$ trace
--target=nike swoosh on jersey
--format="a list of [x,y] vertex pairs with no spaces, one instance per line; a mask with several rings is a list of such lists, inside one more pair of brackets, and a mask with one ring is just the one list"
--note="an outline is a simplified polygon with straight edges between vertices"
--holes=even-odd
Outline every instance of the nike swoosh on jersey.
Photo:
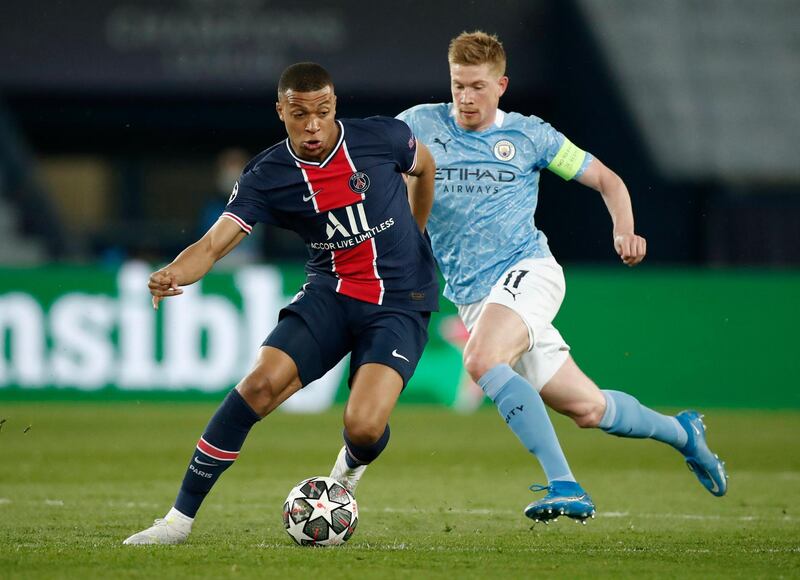
[[218,464],[217,463],[213,463],[205,462],[201,460],[196,456],[195,455],[194,461],[201,465],[208,466],[218,466]]
[[321,188],[315,191],[313,191],[309,196],[303,195],[303,201],[306,202],[310,200],[317,195],[323,191],[323,189]]

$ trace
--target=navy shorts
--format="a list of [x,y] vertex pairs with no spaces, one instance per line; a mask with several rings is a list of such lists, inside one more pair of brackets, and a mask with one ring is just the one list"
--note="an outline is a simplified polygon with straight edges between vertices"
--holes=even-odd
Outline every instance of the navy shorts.
[[332,288],[307,284],[290,305],[280,311],[278,324],[262,344],[279,349],[288,354],[296,364],[301,382],[306,385],[322,376],[339,362],[347,353],[351,353],[349,383],[360,366],[369,363],[378,363],[391,367],[401,375],[404,388],[415,370],[428,339],[429,313],[371,304],[336,293]]

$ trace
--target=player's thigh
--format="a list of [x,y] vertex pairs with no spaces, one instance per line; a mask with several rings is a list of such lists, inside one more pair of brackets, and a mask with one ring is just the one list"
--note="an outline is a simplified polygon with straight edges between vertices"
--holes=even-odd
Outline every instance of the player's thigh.
[[376,363],[394,369],[402,380],[401,388],[404,388],[415,371],[428,340],[428,328],[430,320],[430,313],[367,305],[358,305],[358,311],[352,311],[354,337],[350,363],[350,386],[354,387],[354,380],[361,367],[370,363]]
[[544,386],[557,374],[569,357],[570,348],[557,329],[551,324],[541,328],[537,333],[534,348],[522,354],[514,366],[514,370],[526,379],[536,390],[541,392]]
[[605,398],[595,383],[580,369],[570,355],[564,362],[558,370],[540,391],[543,401],[551,408],[563,414],[577,418],[602,414],[605,408]]
[[493,304],[502,305],[516,313],[526,326],[528,333],[528,340],[526,350],[532,349],[540,332],[551,324],[559,309],[565,295],[565,282],[561,266],[551,257],[522,260],[506,271],[492,288],[485,302],[484,309]]
[[264,342],[264,346],[272,347],[285,353],[294,361],[301,384],[306,385],[321,377],[337,364],[350,349],[352,343],[346,313],[341,300],[334,292],[326,288],[307,286],[305,290],[299,293],[291,304],[281,310],[278,324]]
[[517,359],[519,355],[527,350],[529,342],[529,332],[526,324],[519,314],[505,305],[493,303],[486,303],[471,332],[464,351],[464,358],[467,369],[471,374],[483,374],[487,369],[478,369],[477,367],[502,363],[511,363]]

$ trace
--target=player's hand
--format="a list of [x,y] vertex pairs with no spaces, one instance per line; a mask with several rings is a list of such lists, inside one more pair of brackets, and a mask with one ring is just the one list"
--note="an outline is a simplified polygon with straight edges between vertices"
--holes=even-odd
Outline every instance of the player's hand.
[[644,258],[646,254],[646,242],[645,238],[632,233],[622,234],[614,236],[614,246],[615,250],[625,264],[632,267],[640,263]]
[[158,309],[159,302],[166,297],[180,295],[183,291],[178,284],[177,277],[171,272],[165,268],[151,274],[148,284],[148,287],[152,296],[152,302],[154,309]]

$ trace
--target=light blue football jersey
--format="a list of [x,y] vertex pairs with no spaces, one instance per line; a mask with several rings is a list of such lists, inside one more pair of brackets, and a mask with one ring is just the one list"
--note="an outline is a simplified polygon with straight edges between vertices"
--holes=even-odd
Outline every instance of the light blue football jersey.
[[498,111],[494,124],[483,132],[467,131],[458,126],[452,112],[452,104],[420,104],[396,116],[409,125],[418,139],[431,150],[437,165],[435,200],[427,226],[435,256],[446,282],[444,296],[457,304],[467,304],[483,299],[505,270],[522,259],[551,256],[546,237],[535,225],[534,213],[537,206],[540,169],[548,168],[567,179],[580,177],[593,157],[571,144],[562,134],[538,117]]

